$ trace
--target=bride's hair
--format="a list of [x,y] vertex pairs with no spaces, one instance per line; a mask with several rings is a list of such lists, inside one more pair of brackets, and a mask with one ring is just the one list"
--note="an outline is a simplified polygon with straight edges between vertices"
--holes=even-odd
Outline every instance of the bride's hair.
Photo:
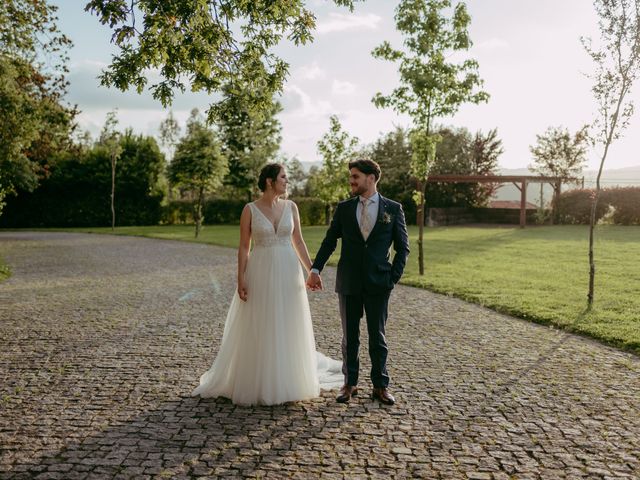
[[267,187],[267,179],[271,179],[273,183],[275,183],[280,172],[284,167],[281,163],[271,163],[264,166],[261,171],[259,175],[258,183],[258,187],[263,193]]

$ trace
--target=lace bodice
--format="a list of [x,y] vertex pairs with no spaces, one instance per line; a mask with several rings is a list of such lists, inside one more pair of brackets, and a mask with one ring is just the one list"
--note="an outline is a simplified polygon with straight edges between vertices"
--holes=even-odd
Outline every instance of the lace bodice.
[[249,203],[252,215],[251,220],[251,235],[254,246],[259,247],[265,247],[279,245],[291,245],[291,236],[293,232],[293,220],[291,208],[291,202],[285,199],[286,204],[276,230],[271,222],[253,202]]

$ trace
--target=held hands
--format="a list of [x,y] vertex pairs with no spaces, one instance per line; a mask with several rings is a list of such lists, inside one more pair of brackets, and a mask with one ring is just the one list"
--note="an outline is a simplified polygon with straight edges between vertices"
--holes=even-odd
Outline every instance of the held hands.
[[239,297],[241,300],[246,302],[248,295],[248,291],[246,282],[243,280],[239,280],[237,289]]
[[307,288],[313,291],[323,290],[322,280],[319,274],[311,272],[310,272],[307,279],[306,284]]

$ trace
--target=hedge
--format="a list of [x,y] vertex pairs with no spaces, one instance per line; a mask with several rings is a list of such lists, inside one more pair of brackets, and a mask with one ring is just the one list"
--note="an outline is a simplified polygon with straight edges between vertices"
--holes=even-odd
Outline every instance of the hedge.
[[[613,224],[622,225],[640,225],[640,187],[615,187],[601,190],[596,213],[596,220],[601,221],[605,219]],[[562,193],[558,199],[557,208],[560,223],[571,224],[589,224],[594,189],[576,189]]]
[[[246,202],[243,200],[218,198],[213,197],[206,200],[204,206],[204,224],[238,224],[243,209]],[[298,205],[302,225],[323,225],[325,221],[325,207],[323,202],[315,198],[301,197],[292,199]],[[173,200],[163,207],[161,223],[166,224],[174,224],[193,223],[193,202],[186,200]]]

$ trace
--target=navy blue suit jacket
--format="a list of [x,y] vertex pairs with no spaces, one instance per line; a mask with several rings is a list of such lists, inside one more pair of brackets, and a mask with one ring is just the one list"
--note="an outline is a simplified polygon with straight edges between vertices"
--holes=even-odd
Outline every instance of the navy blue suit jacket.
[[[380,195],[377,220],[366,242],[361,233],[356,214],[359,197],[353,197],[338,204],[325,237],[317,254],[312,267],[321,271],[337,245],[337,240],[341,238],[341,251],[337,271],[335,291],[344,295],[375,294],[388,293],[401,278],[409,251],[409,245],[405,219],[401,204]],[[392,262],[389,261],[391,245],[395,252]]]

